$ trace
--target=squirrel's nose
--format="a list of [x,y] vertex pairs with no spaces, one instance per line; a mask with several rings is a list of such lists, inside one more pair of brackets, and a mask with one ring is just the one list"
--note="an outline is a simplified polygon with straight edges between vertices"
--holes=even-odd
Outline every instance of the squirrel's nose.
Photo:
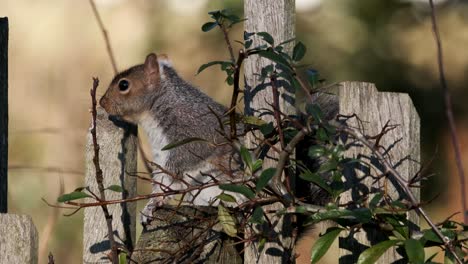
[[107,103],[108,100],[103,96],[99,101],[99,105],[105,109],[106,109]]

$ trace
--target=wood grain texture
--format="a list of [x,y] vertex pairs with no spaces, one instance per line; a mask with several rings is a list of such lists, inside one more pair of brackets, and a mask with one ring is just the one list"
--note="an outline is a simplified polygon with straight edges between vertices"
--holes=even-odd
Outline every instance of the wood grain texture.
[[[115,199],[121,199],[136,196],[136,178],[127,174],[136,172],[136,156],[137,148],[136,127],[119,121],[113,122],[108,119],[108,116],[102,108],[98,108],[97,119],[97,139],[100,146],[100,152],[99,157],[104,179],[104,188],[113,185],[121,185],[124,189],[123,193],[106,190],[106,199],[110,200]],[[85,209],[84,213],[83,256],[83,263],[111,263],[104,258],[110,249],[105,218],[101,207],[90,207]],[[136,211],[136,203],[128,203],[124,204],[108,205],[109,211],[113,218],[112,220],[116,242],[125,245],[128,249],[133,249],[135,241]],[[89,186],[94,193],[98,193],[98,189],[95,174],[95,169],[92,161],[94,154],[91,133],[88,133],[86,149],[86,171],[85,186]],[[88,198],[87,202],[93,201]]]
[[8,190],[8,118],[9,120],[8,111],[8,37],[9,31],[8,18],[0,18],[0,213],[8,213],[8,203],[7,198]]
[[0,214],[0,263],[13,263],[36,264],[38,263],[38,235],[37,230],[30,216],[24,215],[4,214]]
[[132,256],[132,260],[140,264],[149,263],[198,263],[213,264],[217,263],[234,264],[241,264],[243,260],[232,243],[235,242],[222,232],[220,232],[221,228],[217,222],[217,208],[200,206],[196,207],[190,206],[184,206],[178,207],[170,206],[166,206],[157,210],[153,214],[154,220],[143,231]]
[[[378,92],[374,84],[357,82],[345,82],[340,84],[339,91],[339,104],[340,114],[345,115],[356,114],[362,122],[366,135],[378,135],[388,120],[393,125],[399,125],[389,132],[381,139],[380,144],[387,149],[386,155],[389,157],[397,171],[409,181],[418,171],[420,167],[420,120],[410,98],[407,94],[386,92]],[[395,200],[403,200],[405,196],[393,181],[385,179],[377,181],[368,175],[378,176],[384,173],[378,169],[379,163],[368,148],[353,146],[346,151],[346,156],[352,158],[360,158],[366,162],[374,164],[371,168],[363,165],[352,168],[345,173],[345,185],[348,190],[342,197],[339,203],[346,203],[368,193],[371,200],[376,190],[385,191]],[[370,245],[379,242],[382,238],[372,232],[359,231],[349,236],[340,238],[340,263],[356,263],[359,254]],[[397,252],[391,249],[381,257],[377,263],[406,263]],[[420,224],[418,216],[413,212],[408,215],[409,220],[416,225]],[[354,127],[359,127],[356,117],[348,120],[347,125]],[[413,189],[414,194],[419,198],[419,189]]]
[[[275,1],[263,0],[244,0],[245,26],[246,32],[268,32],[274,39],[275,43],[279,43],[283,41],[291,39],[295,37],[295,0],[279,0]],[[291,238],[292,230],[289,217],[274,219],[271,221],[276,224],[275,230],[272,230],[271,235],[276,242],[266,243],[263,252],[258,252],[258,243],[254,243],[247,247],[245,251],[244,258],[245,263],[286,263],[291,261],[292,253],[290,249],[293,242]],[[272,62],[266,59],[255,56],[250,56],[245,62],[244,68],[246,85],[244,94],[245,102],[245,114],[250,115],[258,115],[258,109],[272,109],[273,95],[270,85],[264,85],[259,82],[258,75],[263,67],[271,64]],[[294,106],[294,93],[289,87],[283,86],[279,87],[280,93],[280,108],[283,113],[295,113]],[[265,159],[263,168],[276,167],[276,161],[273,159]],[[249,148],[255,146],[254,137],[251,135],[246,138],[246,144]],[[285,52],[291,53],[295,42],[289,42],[285,47]],[[254,37],[253,47],[263,43],[258,37]],[[275,120],[272,115],[261,116],[267,122]],[[264,210],[278,209],[282,205],[272,205],[264,208]],[[277,154],[272,151],[267,154],[277,159]]]

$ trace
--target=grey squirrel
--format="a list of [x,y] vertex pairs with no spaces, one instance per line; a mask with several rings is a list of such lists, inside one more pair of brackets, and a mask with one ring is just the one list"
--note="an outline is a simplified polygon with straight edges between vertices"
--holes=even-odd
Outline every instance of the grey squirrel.
[[[219,118],[227,112],[226,108],[196,88],[184,81],[173,68],[167,56],[163,55],[156,56],[153,52],[147,56],[144,64],[137,65],[116,75],[111,82],[106,92],[100,100],[100,104],[108,114],[138,125],[147,133],[152,150],[153,161],[168,171],[177,174],[177,178],[160,172],[153,173],[153,179],[156,183],[153,187],[153,193],[160,193],[166,190],[181,190],[190,186],[200,185],[214,179],[219,183],[228,182],[236,179],[238,167],[242,162],[238,160],[238,155],[234,149],[220,132]],[[214,200],[222,191],[215,185],[200,191],[196,190],[183,198],[195,205],[213,205]],[[298,182],[296,195],[304,197],[310,202],[325,204],[329,197],[313,185],[307,182]],[[325,119],[330,120],[337,114],[337,105],[333,96],[324,94],[315,98],[319,104],[324,106]],[[158,197],[150,200],[143,210],[140,220],[143,225],[148,224],[155,209],[164,204],[166,199]],[[306,139],[303,145],[298,147],[298,158],[303,160],[313,168],[320,164],[321,160],[310,160],[307,156],[308,146],[317,142],[310,142]],[[160,150],[170,143],[182,141],[188,138],[201,138],[208,142],[193,142],[164,151]],[[229,126],[226,124],[224,133],[229,134]],[[242,196],[233,194],[241,202]],[[216,143],[216,147],[208,143]],[[241,129],[243,124],[238,124]]]
[[[227,109],[199,90],[180,78],[165,55],[156,56],[153,52],[146,57],[144,64],[137,65],[116,75],[111,82],[107,90],[100,100],[100,104],[108,114],[138,125],[146,131],[152,149],[153,161],[168,171],[178,175],[177,179],[164,173],[158,172],[153,172],[153,193],[158,193],[169,190],[181,190],[191,186],[200,185],[209,181],[227,182],[235,177],[233,171],[227,172],[229,165],[225,163],[233,156],[234,151],[220,131],[219,118],[225,114]],[[216,185],[208,188],[194,191],[183,198],[195,205],[211,205],[218,194],[222,192]],[[166,202],[166,198],[157,197],[151,199],[143,210],[140,220],[143,225],[149,224],[153,211]],[[195,141],[164,151],[160,150],[170,143],[179,142],[188,138],[201,138],[208,142]]]

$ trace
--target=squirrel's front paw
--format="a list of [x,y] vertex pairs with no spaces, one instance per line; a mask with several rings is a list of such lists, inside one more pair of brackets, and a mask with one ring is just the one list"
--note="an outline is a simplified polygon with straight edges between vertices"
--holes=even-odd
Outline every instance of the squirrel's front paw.
[[144,208],[141,212],[140,217],[140,223],[145,227],[150,224],[153,219],[153,213],[157,208],[162,206],[165,202],[164,199],[160,198],[161,197],[157,197],[155,198],[151,198]]

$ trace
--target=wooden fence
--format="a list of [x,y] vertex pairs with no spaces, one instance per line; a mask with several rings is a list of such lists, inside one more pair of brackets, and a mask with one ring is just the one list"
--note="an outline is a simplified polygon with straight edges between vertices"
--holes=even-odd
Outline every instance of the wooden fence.
[[[134,257],[142,263],[156,261],[164,256],[165,250],[178,248],[190,242],[194,247],[209,240],[215,250],[201,254],[208,263],[241,263],[242,259],[236,249],[221,233],[219,226],[213,224],[211,233],[201,241],[196,230],[210,226],[216,221],[217,215],[212,208],[194,207],[183,207],[175,212],[168,208],[158,212],[159,216],[171,215],[170,221],[163,217],[157,219],[153,225],[142,233],[139,242],[135,243],[135,224],[138,214],[134,203],[108,206],[113,218],[114,229],[118,242],[135,251]],[[388,147],[393,160],[398,161],[397,170],[403,175],[413,176],[419,169],[419,118],[407,94],[378,92],[373,84],[356,82],[345,82],[335,86],[331,91],[336,96],[339,112],[344,115],[356,114],[364,121],[367,134],[378,133],[387,120],[400,125],[388,134],[381,144]],[[98,115],[97,128],[105,186],[115,184],[123,186],[124,193],[110,192],[106,194],[109,199],[132,197],[136,194],[136,180],[127,173],[136,171],[136,127],[110,122],[106,115],[101,109]],[[7,214],[0,214],[0,263],[37,263],[37,232],[30,217]],[[284,40],[294,36],[294,0],[274,1],[281,6],[275,9],[267,8],[272,1],[245,0],[246,15],[255,14],[255,18],[249,18],[245,24],[249,31],[269,31],[275,39]],[[0,18],[0,213],[6,213],[8,111],[7,102],[7,64],[8,20]],[[105,258],[109,250],[109,242],[101,208],[97,207],[85,209],[83,243],[83,263],[109,263]],[[340,263],[354,263],[361,251],[368,245],[375,243],[379,238],[363,231],[340,238]],[[342,201],[352,200],[356,193],[364,193],[376,188],[381,188],[383,182],[376,182],[363,178],[362,170],[356,168],[345,175],[349,190]],[[273,255],[257,255],[255,243],[244,256],[244,263],[282,263],[282,257]],[[86,159],[86,183],[93,191],[96,187],[91,151],[92,144],[88,139]],[[250,74],[259,71],[260,64],[253,59],[246,64],[247,84],[254,88],[256,84],[254,79],[249,79]],[[373,159],[372,154],[358,147],[347,150],[346,155],[353,158],[359,156]],[[389,263],[401,257],[395,252],[390,250],[379,262]],[[402,196],[398,189],[387,183],[391,194],[396,198]],[[287,102],[281,101],[282,110],[287,112],[290,107]],[[408,215],[414,224],[418,224],[417,216],[412,213]],[[251,107],[256,108],[263,106],[254,98]],[[282,242],[288,243],[289,235],[283,235]],[[183,256],[188,262],[195,261],[188,256]],[[370,170],[370,174],[376,175],[380,172]],[[418,190],[413,191],[419,196]],[[267,246],[279,247],[272,244]]]

